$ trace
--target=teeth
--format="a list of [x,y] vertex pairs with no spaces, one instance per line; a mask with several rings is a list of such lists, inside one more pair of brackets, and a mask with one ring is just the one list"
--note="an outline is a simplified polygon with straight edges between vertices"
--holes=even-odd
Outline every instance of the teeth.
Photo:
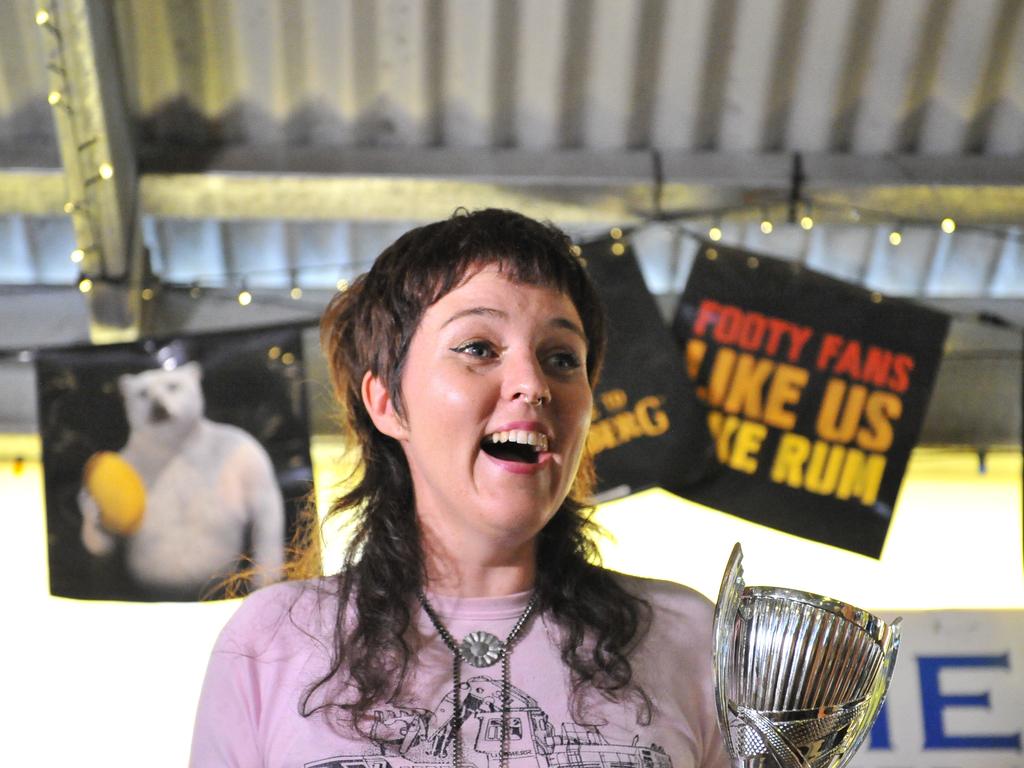
[[548,437],[542,433],[524,430],[512,430],[510,431],[501,431],[493,433],[487,438],[489,442],[497,444],[511,442],[520,444],[533,446],[536,452],[545,452],[548,448]]

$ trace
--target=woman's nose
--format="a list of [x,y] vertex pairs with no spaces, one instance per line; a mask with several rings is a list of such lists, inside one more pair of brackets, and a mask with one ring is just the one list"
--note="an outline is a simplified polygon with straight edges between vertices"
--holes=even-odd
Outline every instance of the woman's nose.
[[551,393],[547,378],[540,363],[533,354],[514,356],[510,359],[506,371],[506,394],[512,401],[522,401],[535,407],[543,405],[551,400]]

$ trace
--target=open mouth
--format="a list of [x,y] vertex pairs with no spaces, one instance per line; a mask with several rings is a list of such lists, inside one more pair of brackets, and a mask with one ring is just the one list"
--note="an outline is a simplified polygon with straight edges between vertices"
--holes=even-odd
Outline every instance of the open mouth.
[[514,430],[505,432],[496,432],[485,437],[481,447],[484,452],[493,457],[502,460],[523,463],[536,464],[540,453],[548,449],[548,437],[542,433],[522,430]]

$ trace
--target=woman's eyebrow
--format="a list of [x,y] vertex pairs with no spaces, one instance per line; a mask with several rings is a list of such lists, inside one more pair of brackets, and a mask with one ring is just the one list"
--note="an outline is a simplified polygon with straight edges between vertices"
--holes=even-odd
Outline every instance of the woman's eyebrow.
[[487,307],[482,306],[478,307],[474,307],[458,311],[450,317],[442,324],[441,328],[443,328],[459,319],[468,316],[478,316],[483,315],[488,316],[492,316],[504,319],[508,319],[508,315],[505,311]]
[[568,318],[558,317],[550,321],[549,325],[552,325],[559,328],[563,328],[577,335],[587,344],[587,338],[585,332],[574,322]]
[[[505,311],[489,307],[482,306],[469,308],[456,312],[442,324],[441,329],[465,316],[485,316],[508,319],[509,314]],[[567,330],[579,336],[584,342],[588,342],[584,331],[571,319],[559,316],[551,319],[547,325]]]

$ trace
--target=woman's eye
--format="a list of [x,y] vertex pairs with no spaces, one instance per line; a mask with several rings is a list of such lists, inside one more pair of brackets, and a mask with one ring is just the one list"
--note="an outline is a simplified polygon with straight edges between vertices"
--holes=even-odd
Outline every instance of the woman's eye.
[[472,357],[484,358],[493,357],[494,353],[493,347],[489,343],[481,341],[471,341],[459,345],[451,350],[455,352],[468,355]]
[[553,368],[564,371],[574,370],[580,368],[582,363],[579,357],[574,352],[558,352],[551,355],[548,358]]

